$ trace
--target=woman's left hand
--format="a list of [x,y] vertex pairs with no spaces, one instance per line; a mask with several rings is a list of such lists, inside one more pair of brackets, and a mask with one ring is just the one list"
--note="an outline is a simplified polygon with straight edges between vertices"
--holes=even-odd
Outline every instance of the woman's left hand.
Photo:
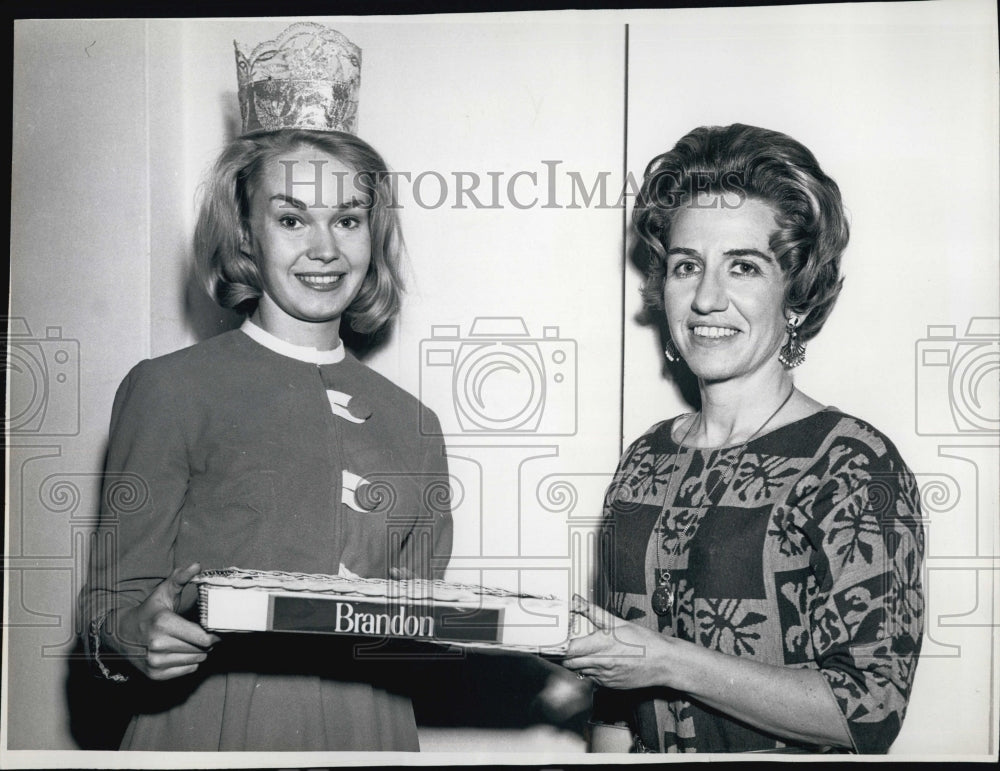
[[671,685],[671,673],[677,666],[678,647],[685,642],[664,636],[654,631],[615,616],[575,595],[573,611],[588,618],[597,629],[590,635],[572,639],[562,665],[580,675],[590,677],[598,684],[612,689],[630,689],[658,685]]

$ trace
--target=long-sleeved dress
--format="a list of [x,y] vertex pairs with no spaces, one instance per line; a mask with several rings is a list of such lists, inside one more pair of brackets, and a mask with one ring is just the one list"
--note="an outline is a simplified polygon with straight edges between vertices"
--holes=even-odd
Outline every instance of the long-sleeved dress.
[[[286,344],[247,322],[243,328],[136,366],[120,385],[113,408],[100,522],[94,543],[88,584],[80,595],[86,644],[107,676],[122,677],[102,646],[103,620],[110,611],[139,605],[172,570],[199,561],[204,569],[228,567],[336,574],[342,566],[364,577],[390,577],[390,568],[403,567],[416,576],[441,577],[450,555],[452,531],[446,459],[437,418],[415,398],[342,351],[318,352]],[[135,713],[121,746],[125,750],[418,750],[414,713],[405,689],[406,662],[353,638],[306,635],[226,634],[194,675],[154,683],[131,671]],[[181,595],[181,611],[195,619],[195,590],[190,584]]]
[[[674,419],[657,424],[632,444],[623,456],[606,498],[602,568],[608,609],[624,619],[714,650],[779,666],[819,670],[828,684],[857,753],[885,753],[898,733],[904,716],[920,648],[923,618],[921,571],[924,543],[916,482],[889,440],[866,422],[829,408],[753,439],[737,462],[740,447],[711,450],[680,448],[671,435]],[[645,750],[665,752],[733,752],[796,747],[664,687],[597,692],[595,719],[628,722]],[[672,608],[658,616],[650,598],[668,568],[677,594]],[[723,482],[725,470],[736,463],[730,482]]]

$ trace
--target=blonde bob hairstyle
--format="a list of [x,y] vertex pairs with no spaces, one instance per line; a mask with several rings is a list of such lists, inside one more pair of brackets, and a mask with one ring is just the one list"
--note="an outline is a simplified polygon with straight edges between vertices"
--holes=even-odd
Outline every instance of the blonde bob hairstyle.
[[199,274],[211,297],[222,306],[249,314],[253,312],[263,292],[259,266],[254,257],[243,248],[245,234],[250,234],[250,205],[253,191],[267,165],[281,156],[305,148],[313,148],[333,156],[356,173],[355,182],[364,194],[363,204],[367,210],[372,252],[368,272],[356,296],[344,314],[352,329],[363,334],[375,334],[393,319],[399,308],[403,285],[400,273],[403,250],[402,234],[393,198],[391,181],[386,164],[377,151],[356,136],[341,132],[292,129],[248,133],[232,141],[221,153],[204,185],[200,211],[195,231],[195,252]]
[[822,171],[815,157],[803,144],[780,132],[742,124],[697,128],[680,139],[673,149],[654,158],[647,166],[633,212],[634,229],[647,248],[642,295],[648,307],[662,309],[666,259],[673,222],[678,213],[702,193],[711,194],[711,207],[735,208],[750,197],[770,205],[776,212],[777,229],[769,243],[785,277],[784,309],[806,317],[797,333],[806,342],[819,333],[839,294],[843,281],[840,271],[841,258],[849,239],[849,225],[837,183]]

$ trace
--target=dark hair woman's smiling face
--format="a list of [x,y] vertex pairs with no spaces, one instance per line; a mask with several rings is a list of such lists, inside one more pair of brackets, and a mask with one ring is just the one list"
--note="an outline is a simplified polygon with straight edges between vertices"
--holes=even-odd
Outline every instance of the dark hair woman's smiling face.
[[785,277],[770,248],[769,240],[776,227],[774,209],[758,199],[748,199],[736,208],[721,208],[716,197],[706,196],[696,199],[678,212],[672,224],[663,291],[665,310],[672,339],[693,373],[706,381],[713,382],[743,377],[768,367],[781,368],[776,355],[784,339],[786,321],[783,305]]

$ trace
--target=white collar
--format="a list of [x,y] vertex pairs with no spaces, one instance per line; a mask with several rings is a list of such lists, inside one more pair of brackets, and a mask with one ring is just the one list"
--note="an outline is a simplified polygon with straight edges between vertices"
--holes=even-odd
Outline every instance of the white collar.
[[278,338],[252,322],[249,317],[240,326],[241,331],[258,343],[279,354],[313,364],[332,364],[342,362],[345,357],[345,347],[339,339],[337,347],[331,350],[319,350],[312,347],[295,345]]

